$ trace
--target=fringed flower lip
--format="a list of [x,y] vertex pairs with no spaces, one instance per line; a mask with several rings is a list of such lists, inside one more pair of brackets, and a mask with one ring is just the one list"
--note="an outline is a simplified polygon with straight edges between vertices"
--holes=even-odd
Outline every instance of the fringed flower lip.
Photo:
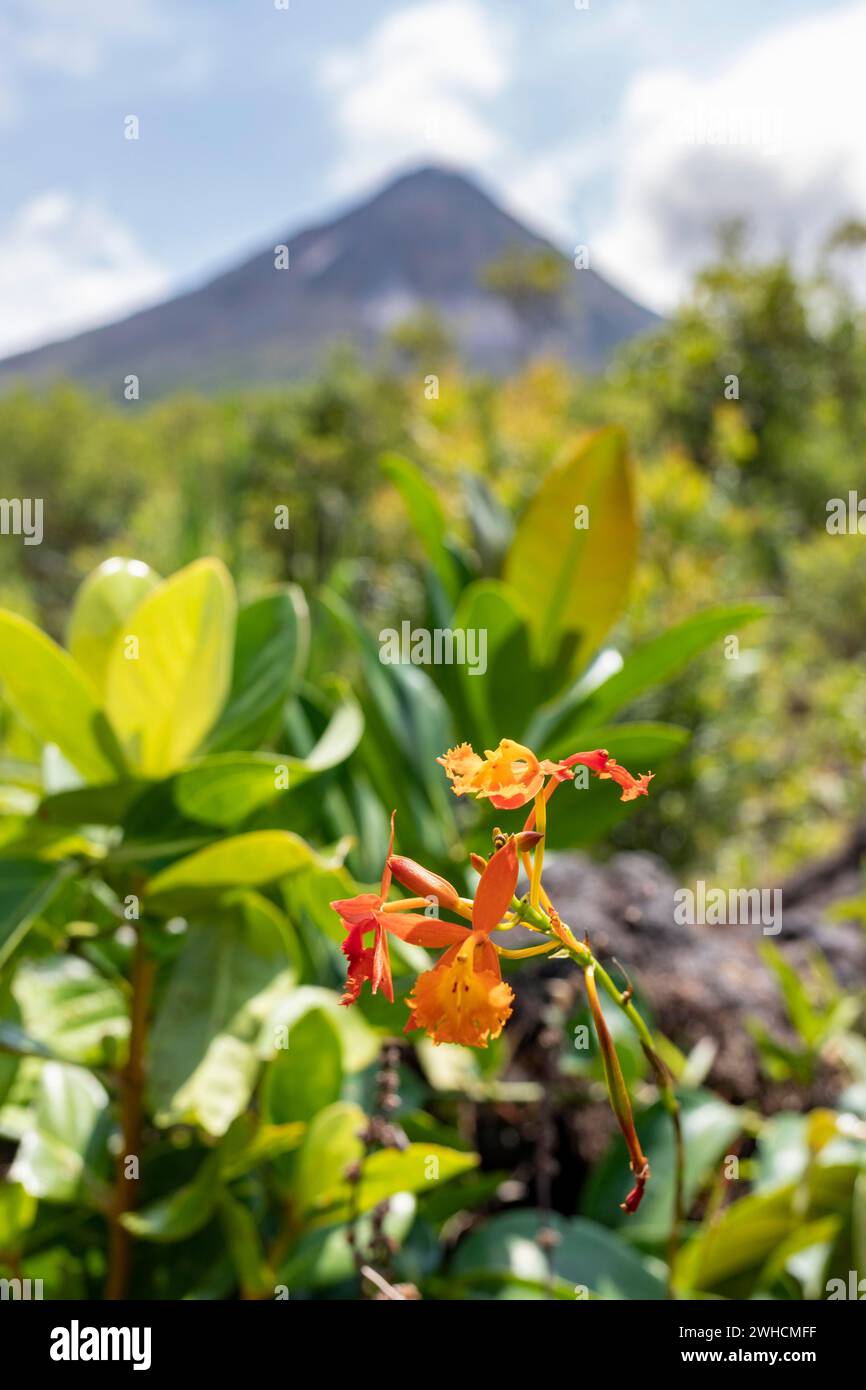
[[518,850],[511,838],[489,861],[478,884],[472,910],[472,929],[458,927],[462,938],[442,956],[433,969],[420,975],[407,1002],[411,1010],[405,1032],[421,1026],[434,1043],[455,1043],[485,1047],[500,1034],[512,1011],[513,991],[502,979],[498,951],[489,938],[507,912],[516,888],[518,875]]
[[602,780],[614,780],[622,789],[621,801],[630,801],[648,793],[652,772],[635,777],[604,749],[579,752],[557,761],[539,758],[527,747],[509,739],[502,739],[495,750],[486,750],[483,758],[467,743],[458,745],[437,759],[451,781],[454,795],[472,795],[479,799],[488,799],[498,809],[516,809],[535,799],[549,775],[559,781],[572,776],[573,767],[581,763]]

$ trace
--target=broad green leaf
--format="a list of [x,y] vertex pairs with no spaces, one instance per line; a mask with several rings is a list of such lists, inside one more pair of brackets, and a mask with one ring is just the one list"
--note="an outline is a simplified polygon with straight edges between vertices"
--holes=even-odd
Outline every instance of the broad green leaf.
[[293,1192],[293,1198],[299,1210],[309,1216],[334,1200],[333,1194],[339,1191],[348,1167],[359,1160],[363,1151],[363,1144],[360,1136],[367,1124],[367,1117],[359,1106],[346,1102],[337,1102],[323,1110],[312,1120],[299,1153]]
[[274,1277],[265,1257],[258,1225],[251,1211],[229,1193],[224,1192],[219,1202],[219,1211],[229,1253],[235,1270],[242,1295],[247,1298],[269,1296],[273,1293]]
[[32,1126],[25,1131],[10,1171],[10,1180],[18,1182],[33,1196],[51,1202],[83,1202],[88,1205],[102,1205],[107,1195],[108,1152],[106,1147],[108,1095],[100,1081],[85,1069],[48,1061],[42,1068],[36,1095]]
[[638,1255],[606,1228],[583,1218],[567,1219],[554,1212],[525,1209],[494,1216],[465,1238],[458,1246],[449,1271],[469,1285],[487,1275],[511,1275],[530,1282],[544,1284],[549,1274],[548,1261],[536,1238],[543,1227],[552,1228],[559,1235],[559,1243],[550,1250],[550,1267],[555,1276],[575,1286],[582,1286],[595,1296],[606,1299],[660,1299],[665,1297],[665,1287]]
[[444,513],[437,491],[417,466],[404,456],[386,453],[381,460],[382,470],[401,495],[416,534],[434,570],[448,595],[454,599],[458,586],[456,569],[453,558],[446,546],[446,526]]
[[[49,1047],[30,1035],[17,1023],[3,1018],[0,1022],[0,1053],[10,1057],[22,1057],[31,1056],[51,1060],[72,1060],[65,1057],[61,1057]],[[0,1103],[5,1094],[0,1087]]]
[[15,994],[21,1008],[24,1027],[32,1038],[68,1061],[84,1064],[97,1064],[105,1060],[105,1046],[108,1039],[121,1045],[115,1060],[122,1060],[130,1027],[128,1000],[117,986],[104,978],[89,962],[73,955],[48,957],[23,964],[15,974]]
[[325,1013],[341,1040],[343,1051],[343,1070],[352,1073],[362,1070],[379,1056],[381,1039],[357,1008],[347,1008],[340,1005],[339,996],[335,991],[312,985],[305,985],[292,990],[288,996],[280,999],[269,1015],[259,1040],[259,1054],[264,1059],[274,1059],[280,1045],[302,1017],[312,1010],[320,1010]]
[[737,633],[739,628],[765,615],[766,608],[755,602],[712,609],[698,614],[677,625],[661,636],[639,646],[626,659],[621,669],[602,683],[568,715],[561,719],[548,737],[555,736],[557,740],[566,739],[580,728],[603,723],[646,691],[661,684],[678,673],[699,654],[715,643],[720,644],[726,636]]
[[773,1252],[804,1220],[808,1213],[795,1211],[793,1202],[796,1186],[791,1184],[770,1193],[756,1193],[748,1195],[735,1202],[701,1230],[684,1249],[677,1264],[676,1283],[684,1291],[705,1291],[722,1290],[729,1280],[746,1280],[737,1287],[737,1293],[747,1297],[755,1278]]
[[109,658],[118,636],[126,630],[127,621],[136,607],[160,583],[160,576],[146,564],[137,560],[115,557],[105,561],[84,580],[76,595],[67,630],[67,648],[100,693],[104,695]]
[[753,1191],[771,1191],[796,1181],[805,1173],[811,1158],[807,1137],[808,1120],[806,1115],[794,1112],[780,1112],[765,1120],[761,1127],[754,1161],[755,1175]]
[[321,738],[306,758],[266,753],[236,753],[214,754],[199,760],[179,774],[174,782],[174,802],[186,816],[205,824],[227,827],[238,825],[259,809],[285,794],[290,794],[310,779],[343,762],[356,747],[363,731],[363,717],[356,701],[348,698],[338,707]]
[[283,1124],[258,1124],[254,1117],[247,1114],[239,1117],[226,1136],[221,1149],[221,1172],[224,1179],[229,1182],[262,1164],[270,1162],[296,1149],[303,1139],[306,1127],[304,1123],[298,1122]]
[[546,693],[541,674],[531,664],[530,637],[527,611],[516,593],[500,581],[487,579],[471,583],[461,594],[453,619],[455,629],[485,633],[487,672],[473,674],[469,666],[460,667],[461,690],[474,726],[460,733],[470,742],[474,738],[479,747],[496,747],[504,729],[518,741],[533,710]]
[[200,823],[220,827],[233,827],[244,821],[255,811],[273,801],[300,780],[305,780],[311,774],[296,760],[284,755],[248,752],[214,754],[198,760],[189,766],[174,779],[173,793],[176,806],[186,816]]
[[387,1149],[378,1150],[365,1159],[356,1197],[352,1196],[345,1181],[321,1198],[324,1203],[344,1206],[346,1214],[355,1201],[359,1212],[367,1211],[399,1192],[409,1192],[420,1195],[478,1166],[478,1155],[424,1142],[411,1144],[403,1150]]
[[[547,474],[521,520],[506,560],[505,578],[527,604],[534,638],[537,664],[548,667],[576,640],[576,648],[569,664],[580,668],[621,613],[636,561],[638,529],[625,433],[617,427],[606,427],[585,436],[569,447]],[[584,529],[575,525],[577,507],[588,507],[589,524]]]
[[212,1135],[221,1136],[248,1104],[256,1084],[261,1063],[257,1046],[263,1024],[278,999],[291,989],[293,974],[288,958],[282,916],[268,901],[248,893],[229,907],[221,908],[215,919],[193,924],[172,972],[151,1032],[149,1086],[157,1124],[164,1126],[177,1123],[197,1124]]
[[39,818],[53,824],[76,826],[115,825],[120,823],[146,784],[129,781],[117,781],[110,784],[78,787],[57,792],[44,798],[39,807]]
[[186,895],[219,894],[233,888],[255,887],[275,881],[312,863],[315,857],[309,845],[289,831],[257,831],[222,840],[199,850],[156,874],[150,882],[147,894],[148,906],[159,912],[172,911],[176,903]]
[[205,558],[185,568],[161,584],[137,606],[116,641],[109,660],[106,688],[106,707],[122,741],[130,764],[145,777],[162,778],[177,769],[201,744],[222,710],[230,685],[235,625],[235,599],[232,581],[221,561]]
[[220,1151],[214,1151],[203,1162],[193,1181],[137,1211],[129,1212],[122,1217],[123,1224],[137,1239],[168,1243],[186,1239],[204,1226],[213,1214],[222,1189],[220,1173]]
[[20,1185],[7,1180],[0,1184],[0,1251],[9,1253],[18,1250],[27,1232],[34,1222],[38,1207],[37,1201]]
[[114,731],[100,703],[95,689],[75,660],[37,627],[25,619],[5,610],[0,610],[0,682],[10,705],[22,723],[43,743],[56,745],[64,756],[86,780],[96,782],[112,781],[123,769],[123,757]]
[[302,1016],[288,1034],[286,1046],[277,1050],[275,1058],[267,1068],[261,1094],[262,1111],[266,1120],[274,1124],[284,1124],[291,1121],[306,1121],[340,1097],[343,1072],[343,1048],[336,1028],[323,1010],[314,1009]]
[[309,645],[309,612],[303,592],[296,585],[288,584],[243,606],[238,613],[231,688],[223,711],[206,741],[208,752],[235,751],[255,748],[271,734],[285,702],[295,689],[307,664]]
[[8,859],[0,859],[0,968],[7,961],[34,921],[57,893],[70,874],[69,866],[49,862]]

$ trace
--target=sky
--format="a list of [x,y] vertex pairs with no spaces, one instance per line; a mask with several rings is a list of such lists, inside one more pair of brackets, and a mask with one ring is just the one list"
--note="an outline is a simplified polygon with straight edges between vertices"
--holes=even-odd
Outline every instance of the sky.
[[[567,251],[586,245],[593,267],[651,307],[666,312],[686,293],[692,271],[708,258],[720,220],[745,215],[759,250],[785,249],[805,262],[842,218],[866,216],[866,0],[509,0],[0,0],[0,355],[30,347],[115,318],[188,287],[314,221],[324,220],[407,168],[441,162],[472,174],[507,207]],[[138,139],[128,139],[130,115],[138,121]]]

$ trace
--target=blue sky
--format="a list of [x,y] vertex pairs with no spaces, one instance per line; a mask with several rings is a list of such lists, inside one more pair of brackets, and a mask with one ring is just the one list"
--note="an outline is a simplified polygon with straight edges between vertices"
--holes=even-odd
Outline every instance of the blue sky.
[[[112,317],[189,284],[311,220],[323,217],[407,165],[444,161],[476,172],[510,207],[565,247],[587,244],[596,267],[658,308],[675,302],[710,243],[714,220],[741,210],[753,219],[759,240],[807,254],[836,217],[859,214],[866,189],[862,55],[866,48],[866,4],[861,0],[590,0],[585,10],[570,0],[401,0],[265,0],[0,0],[0,351],[29,346]],[[141,122],[138,141],[124,140],[124,118],[132,113]]]

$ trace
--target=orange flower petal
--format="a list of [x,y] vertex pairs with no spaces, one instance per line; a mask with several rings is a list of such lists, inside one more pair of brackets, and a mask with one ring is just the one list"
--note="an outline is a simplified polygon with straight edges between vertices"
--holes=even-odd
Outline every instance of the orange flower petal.
[[449,947],[462,941],[470,935],[469,929],[463,925],[442,920],[409,914],[389,914],[382,918],[383,925],[399,939],[408,943],[430,948]]
[[482,875],[476,891],[472,917],[474,930],[485,934],[495,930],[508,909],[515,892],[519,870],[517,846],[512,836],[490,859]]
[[503,739],[496,750],[486,750],[483,759],[474,753],[470,745],[462,744],[439,759],[453,783],[452,789],[457,795],[472,794],[480,798],[488,798],[497,809],[514,809],[534,798],[543,785],[546,771],[555,768],[554,764],[542,765],[530,749],[509,739]]

